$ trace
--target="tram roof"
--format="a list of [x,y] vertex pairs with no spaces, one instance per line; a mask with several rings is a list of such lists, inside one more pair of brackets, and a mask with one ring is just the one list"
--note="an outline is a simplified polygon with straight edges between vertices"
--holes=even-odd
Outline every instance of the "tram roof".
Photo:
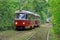
[[28,14],[32,14],[36,16],[39,16],[40,18],[40,15],[34,13],[29,11],[23,10],[18,10],[14,12],[17,13],[23,13]]
[[41,15],[36,14],[33,15],[41,17],[39,16]]
[[18,10],[14,12],[17,13],[22,13],[31,14],[35,14],[29,11],[23,10]]

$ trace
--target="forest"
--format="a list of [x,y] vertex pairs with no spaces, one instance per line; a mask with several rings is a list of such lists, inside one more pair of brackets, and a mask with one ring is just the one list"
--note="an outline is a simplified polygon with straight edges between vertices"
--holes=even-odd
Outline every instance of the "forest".
[[41,1],[37,0],[31,0],[33,1],[27,0],[4,0],[6,1],[0,0],[0,5],[1,3],[0,8],[0,16],[1,14],[0,18],[1,22],[0,20],[1,24],[0,25],[0,30],[6,30],[10,28],[13,29],[14,24],[13,26],[14,16],[14,12],[17,10],[22,10],[20,9],[25,10],[26,10],[37,13],[41,16],[41,23],[45,23],[46,18],[49,18],[51,15],[49,11],[48,12],[49,8],[48,10],[49,6],[48,8],[49,4],[44,0],[39,0]]
[[13,31],[14,27],[14,23],[13,25],[14,19],[14,15],[16,10],[26,10],[39,14],[41,17],[41,24],[45,24],[47,22],[45,22],[47,18],[50,18],[51,22],[49,23],[51,23],[53,27],[52,28],[53,32],[59,35],[60,35],[60,0],[0,0],[0,31],[11,30],[12,29]]

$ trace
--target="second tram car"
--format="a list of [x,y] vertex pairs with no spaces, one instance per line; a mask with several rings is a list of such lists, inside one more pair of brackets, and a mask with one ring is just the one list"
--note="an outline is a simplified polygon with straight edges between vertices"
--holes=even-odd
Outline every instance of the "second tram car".
[[16,30],[19,29],[23,29],[23,28],[27,29],[31,29],[37,26],[37,28],[40,24],[40,16],[37,14],[35,14],[29,11],[23,10],[17,10],[15,13],[14,21],[14,25]]

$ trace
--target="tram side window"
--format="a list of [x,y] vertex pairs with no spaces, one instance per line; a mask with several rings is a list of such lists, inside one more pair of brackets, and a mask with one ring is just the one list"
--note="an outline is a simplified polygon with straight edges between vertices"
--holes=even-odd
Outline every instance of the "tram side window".
[[38,17],[35,18],[38,20]]
[[31,19],[31,15],[29,14],[27,14],[27,19]]
[[33,15],[31,16],[34,21],[35,17],[35,16]]
[[34,15],[31,14],[31,20],[34,20]]
[[34,17],[34,15],[30,14],[28,14],[27,16],[27,20],[28,19],[32,20]]
[[37,20],[39,20],[39,17],[37,16],[34,18]]
[[37,18],[40,20],[40,17]]
[[35,20],[37,20],[37,16],[35,16]]
[[19,19],[17,18],[19,18],[19,14],[15,14],[15,18]]

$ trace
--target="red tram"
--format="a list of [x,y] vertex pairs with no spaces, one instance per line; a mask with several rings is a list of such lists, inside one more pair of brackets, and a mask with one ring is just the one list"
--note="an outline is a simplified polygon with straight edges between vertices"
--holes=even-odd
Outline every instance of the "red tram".
[[14,23],[15,29],[23,29],[23,28],[27,29],[31,29],[37,26],[37,28],[40,24],[40,16],[37,14],[35,14],[29,11],[23,10],[19,10],[15,12]]

